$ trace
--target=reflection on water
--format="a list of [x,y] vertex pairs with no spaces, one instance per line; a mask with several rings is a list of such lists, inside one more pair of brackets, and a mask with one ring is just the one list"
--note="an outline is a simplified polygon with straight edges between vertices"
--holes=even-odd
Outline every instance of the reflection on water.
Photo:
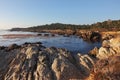
[[[39,42],[39,41],[43,43],[44,46],[49,47],[53,46],[56,47],[61,48],[65,48],[73,52],[77,52],[86,53],[90,50],[94,48],[95,46],[100,47],[101,45],[101,43],[89,43],[84,41],[76,36],[74,36],[66,37],[57,35],[53,37],[51,36],[45,37],[47,36],[43,37],[45,36],[32,37],[24,38],[20,38],[6,39],[1,36],[0,37],[0,45],[7,46],[11,44],[15,43],[19,45],[24,43],[27,42]],[[9,34],[36,34],[38,33],[26,32],[14,32],[6,31],[2,31],[1,30],[0,35]]]

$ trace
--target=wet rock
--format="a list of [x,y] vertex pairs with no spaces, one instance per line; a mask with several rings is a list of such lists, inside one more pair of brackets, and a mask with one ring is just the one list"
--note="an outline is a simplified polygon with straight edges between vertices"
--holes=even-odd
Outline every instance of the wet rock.
[[45,37],[47,37],[51,34],[44,34]]
[[69,37],[71,35],[66,34],[62,35],[65,37]]
[[27,42],[22,45],[20,46],[22,47],[26,47],[33,46],[37,46],[41,48],[45,48],[44,45],[43,47],[41,42],[29,43],[31,42]]
[[92,32],[90,35],[90,41],[94,42],[99,41],[101,41],[101,34],[98,32]]
[[31,42],[25,42],[24,45],[33,44],[43,44],[41,42],[29,43]]
[[42,36],[42,34],[40,33],[38,34],[36,35],[38,36]]
[[83,40],[88,41],[94,42],[99,41],[101,41],[101,34],[98,32],[89,31],[87,32],[81,32],[81,34],[80,34],[83,39]]
[[52,37],[55,37],[55,34],[51,34]]
[[21,47],[16,44],[13,44],[9,46],[7,50],[9,50],[7,51],[11,50]]
[[0,50],[3,50],[7,47],[2,46],[0,46]]

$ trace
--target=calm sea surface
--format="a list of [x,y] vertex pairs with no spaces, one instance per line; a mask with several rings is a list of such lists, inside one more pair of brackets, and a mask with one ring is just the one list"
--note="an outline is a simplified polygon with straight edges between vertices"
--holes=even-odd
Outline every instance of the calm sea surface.
[[[100,47],[101,45],[102,44],[98,42],[96,43],[92,43],[84,41],[82,41],[84,40],[76,36],[65,37],[60,35],[57,35],[53,37],[49,36],[47,37],[43,36],[35,37],[19,38],[14,38],[10,39],[6,38],[3,38],[2,35],[9,34],[37,34],[39,33],[27,32],[18,32],[14,31],[12,32],[10,31],[0,30],[0,46],[10,46],[8,45],[13,44],[15,43],[19,45],[24,43],[27,42],[42,42],[44,46],[49,47],[54,47],[52,46],[60,48],[65,48],[69,50],[70,51],[75,52],[86,53],[90,50],[94,48],[95,46]],[[42,34],[44,34],[43,32]]]

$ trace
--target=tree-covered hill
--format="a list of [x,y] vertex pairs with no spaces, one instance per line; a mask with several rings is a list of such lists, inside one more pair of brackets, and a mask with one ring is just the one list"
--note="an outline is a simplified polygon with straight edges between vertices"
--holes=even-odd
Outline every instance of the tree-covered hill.
[[63,30],[67,29],[76,30],[83,29],[98,30],[120,30],[120,20],[108,20],[103,22],[99,22],[89,25],[81,25],[69,24],[55,23],[50,24],[42,25],[35,26],[26,28],[14,28],[10,30],[12,31],[30,31],[37,32],[45,30],[57,30],[58,29]]

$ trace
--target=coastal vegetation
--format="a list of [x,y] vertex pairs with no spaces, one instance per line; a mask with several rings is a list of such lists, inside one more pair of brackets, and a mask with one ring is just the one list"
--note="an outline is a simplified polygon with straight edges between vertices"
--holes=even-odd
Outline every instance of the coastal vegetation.
[[[118,31],[120,30],[120,20],[109,20],[102,22],[98,22],[90,25],[86,24],[88,25],[81,25],[69,24],[55,23],[43,25],[41,25],[25,28],[12,28],[11,31],[23,31],[38,32],[47,32],[55,34],[64,35],[64,36],[75,35],[80,36],[82,38],[84,39],[82,40],[94,42],[99,41],[106,39],[109,39],[116,36],[117,35],[120,35],[118,34],[120,33]],[[113,33],[114,30],[115,33],[113,34]],[[116,33],[115,31],[117,31],[118,33]],[[117,34],[115,36],[114,34]]]
[[78,30],[91,30],[104,31],[102,30],[106,31],[109,30],[110,31],[114,31],[112,30],[116,31],[120,30],[120,20],[108,20],[103,22],[99,22],[89,25],[91,24],[84,25],[86,24],[82,25],[69,24],[55,23],[43,25],[41,25],[25,28],[14,28],[10,30],[13,31],[25,31],[40,32],[46,30],[66,30],[67,29],[75,31]]

